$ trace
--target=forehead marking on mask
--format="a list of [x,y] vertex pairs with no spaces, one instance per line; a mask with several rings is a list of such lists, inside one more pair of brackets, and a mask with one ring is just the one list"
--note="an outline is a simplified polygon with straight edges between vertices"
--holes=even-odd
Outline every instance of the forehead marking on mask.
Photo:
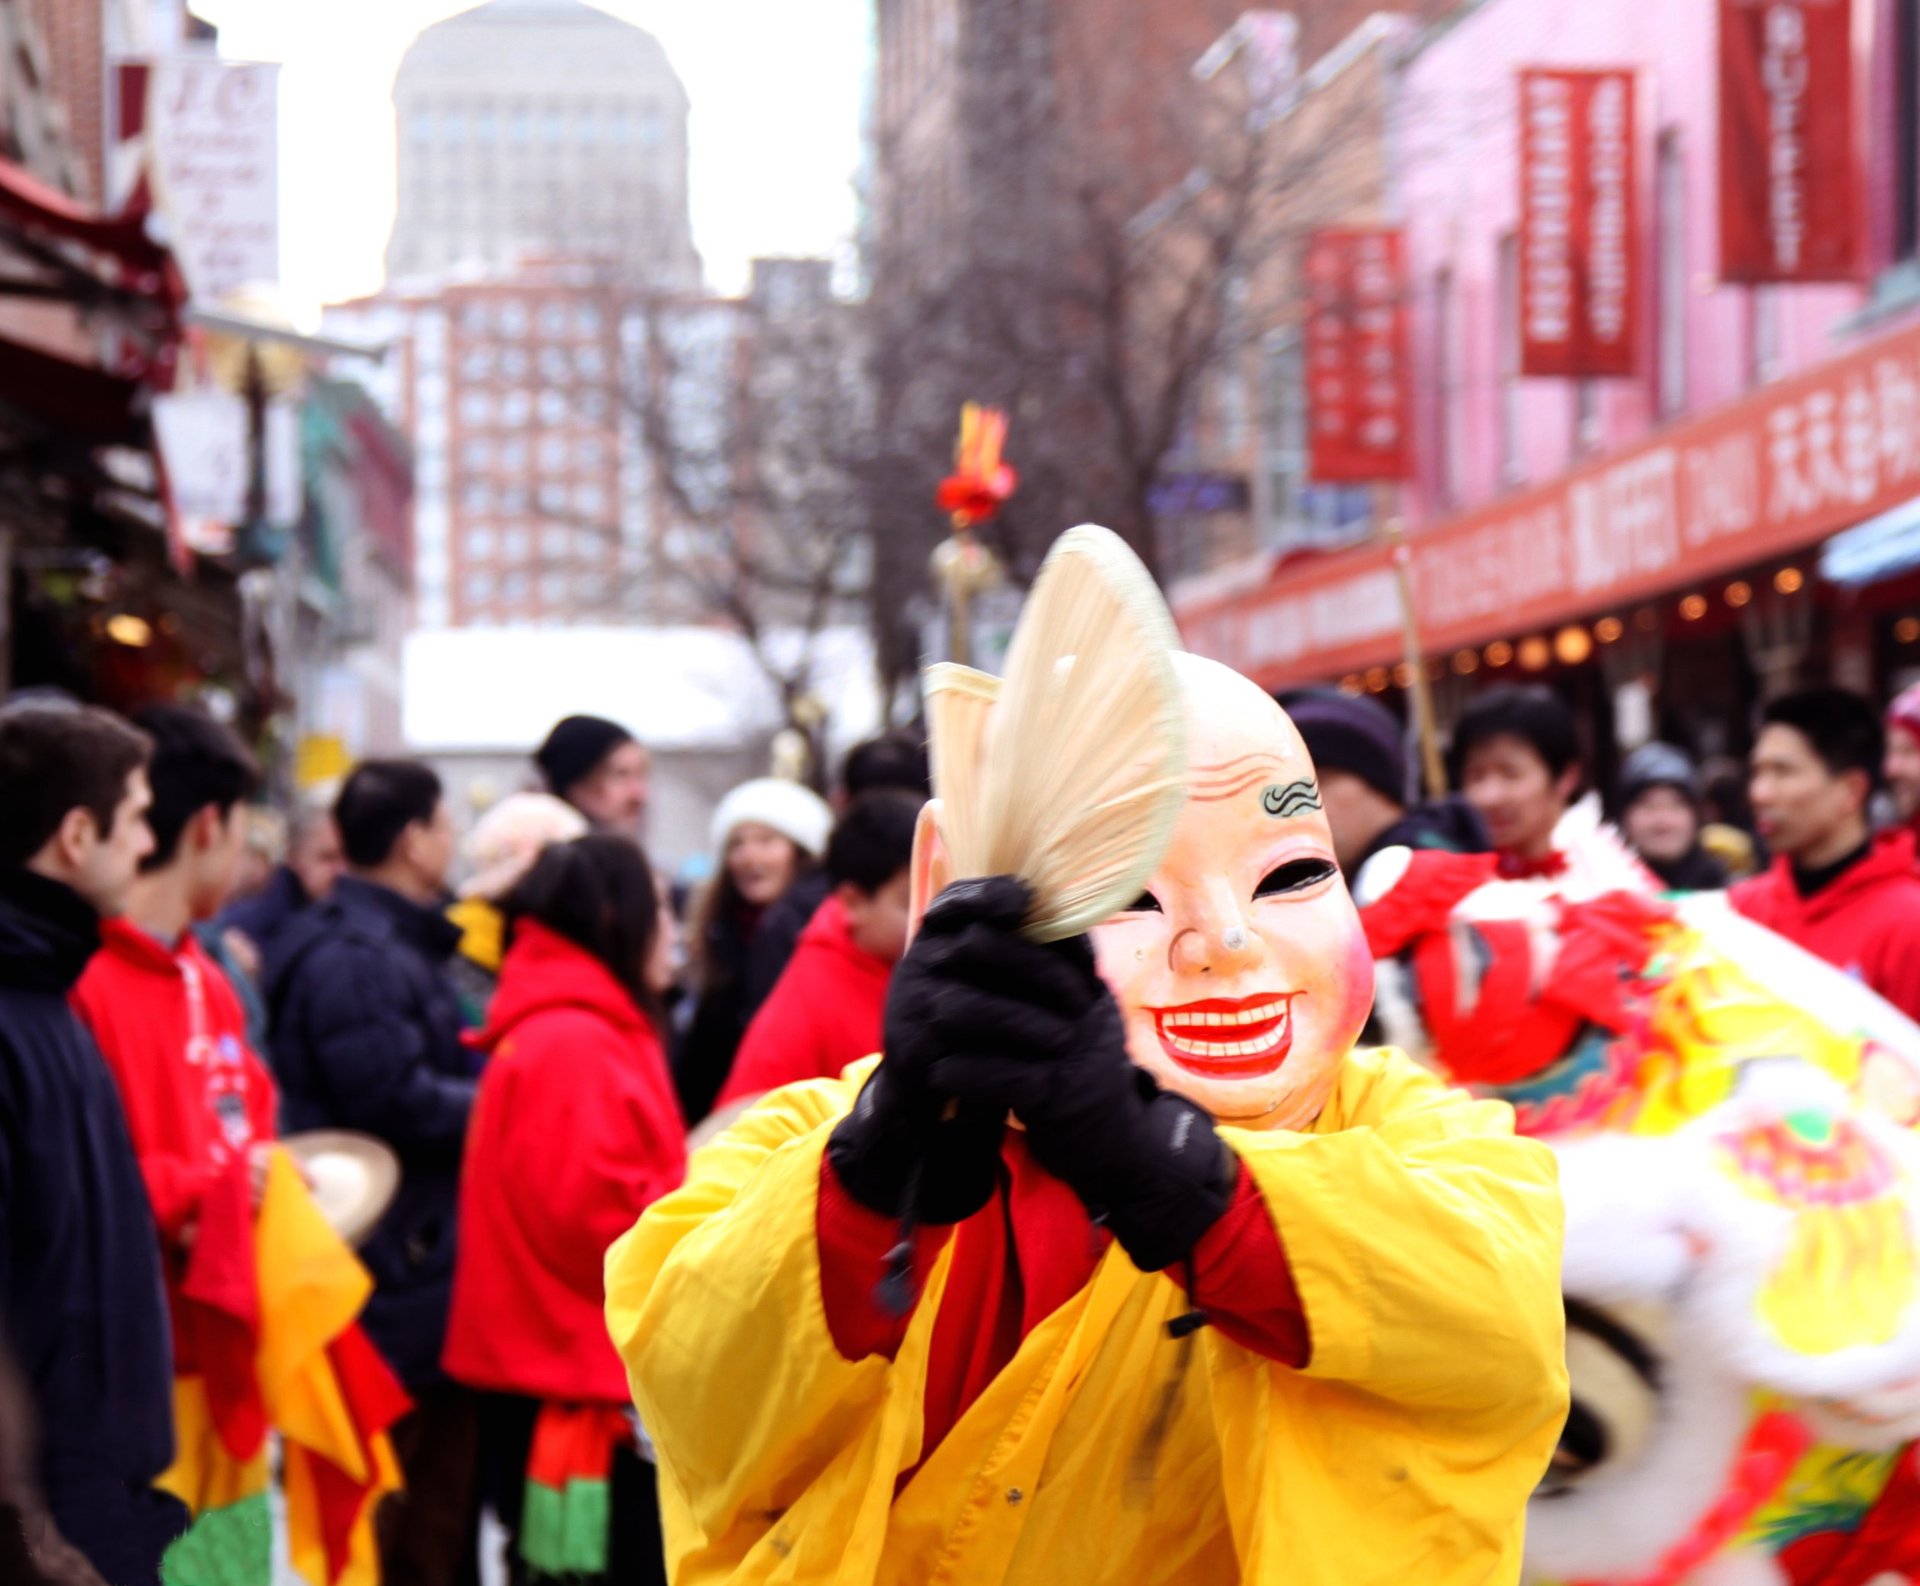
[[1227,801],[1269,783],[1276,773],[1288,769],[1281,757],[1262,751],[1241,756],[1219,764],[1193,768],[1189,796],[1191,802],[1209,803]]
[[1315,783],[1310,780],[1298,780],[1285,785],[1273,784],[1262,789],[1261,804],[1268,814],[1284,820],[1311,810],[1322,810],[1322,803]]

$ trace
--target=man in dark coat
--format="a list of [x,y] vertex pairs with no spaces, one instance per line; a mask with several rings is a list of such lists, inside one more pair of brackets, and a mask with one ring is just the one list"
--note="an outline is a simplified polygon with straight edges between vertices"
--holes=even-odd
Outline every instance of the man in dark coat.
[[377,1286],[363,1318],[366,1331],[414,1396],[417,1408],[392,1431],[408,1490],[381,1512],[380,1537],[385,1579],[437,1583],[454,1580],[472,1543],[477,1423],[472,1397],[444,1379],[438,1368],[453,1280],[459,1165],[476,1086],[449,962],[461,932],[440,912],[455,836],[438,777],[416,761],[369,761],[350,776],[334,809],[349,869],[325,901],[295,917],[278,949],[269,986],[275,1064],[287,1132],[316,1128],[355,1129],[386,1141],[400,1156],[403,1180],[395,1201],[360,1253]]
[[1351,885],[1369,858],[1390,847],[1457,852],[1486,852],[1489,845],[1484,825],[1467,801],[1455,796],[1409,804],[1410,775],[1403,728],[1378,701],[1331,689],[1301,689],[1279,696],[1312,756],[1339,863]]
[[261,890],[230,904],[215,921],[219,935],[238,930],[254,950],[256,976],[263,981],[270,977],[282,939],[292,921],[314,904],[325,900],[340,875],[343,860],[337,828],[330,808],[316,805],[304,808],[296,818],[285,862],[276,867]]
[[0,712],[0,1307],[40,1431],[39,1481],[53,1525],[111,1586],[157,1586],[162,1555],[187,1522],[185,1507],[153,1485],[174,1457],[170,1331],[152,1217],[111,1073],[68,1004],[68,994],[99,944],[101,916],[118,912],[153,839],[145,821],[147,740],[118,718],[88,707],[31,705]]

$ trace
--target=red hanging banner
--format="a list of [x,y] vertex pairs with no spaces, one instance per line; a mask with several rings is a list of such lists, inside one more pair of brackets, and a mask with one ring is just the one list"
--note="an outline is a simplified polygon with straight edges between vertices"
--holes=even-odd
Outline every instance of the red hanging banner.
[[1635,369],[1640,297],[1640,244],[1634,78],[1630,70],[1531,69],[1520,72],[1520,253],[1521,373],[1527,376],[1566,377],[1629,376]]
[[1306,252],[1309,305],[1306,326],[1306,359],[1310,440],[1310,476],[1316,483],[1361,483],[1410,477],[1410,395],[1402,237],[1398,229],[1342,228],[1317,231]]
[[1848,281],[1860,279],[1864,268],[1864,176],[1856,124],[1851,0],[1719,0],[1720,167],[1719,202],[1722,280],[1745,283]]

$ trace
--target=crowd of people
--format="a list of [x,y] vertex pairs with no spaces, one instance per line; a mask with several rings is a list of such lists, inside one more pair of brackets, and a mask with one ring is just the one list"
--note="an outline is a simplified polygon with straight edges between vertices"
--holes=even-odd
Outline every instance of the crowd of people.
[[[194,708],[155,705],[128,721],[96,707],[33,700],[0,708],[0,1337],[0,1578],[90,1586],[159,1583],[166,1550],[204,1515],[178,1477],[181,1388],[215,1372],[180,1292],[202,1233],[257,1214],[277,1140],[323,1129],[371,1135],[398,1159],[398,1190],[357,1252],[373,1283],[360,1324],[410,1402],[390,1434],[403,1486],[375,1517],[383,1579],[432,1583],[477,1581],[483,1510],[506,1530],[509,1579],[561,1573],[664,1580],[653,1478],[602,1312],[607,1247],[684,1174],[688,1131],[713,1109],[803,1077],[830,1076],[877,1045],[888,978],[905,945],[908,854],[928,788],[925,752],[913,737],[883,737],[852,751],[830,801],[793,782],[757,778],[722,799],[712,824],[714,877],[682,919],[641,844],[649,789],[647,750],[614,722],[564,719],[533,755],[529,783],[459,834],[439,776],[417,760],[369,760],[263,840],[259,767],[232,731]],[[584,1511],[550,1490],[556,1448],[568,1472],[611,1498]]]
[[[664,1580],[655,1475],[605,1319],[605,1253],[686,1171],[689,1131],[797,1080],[830,1079],[880,1047],[890,979],[908,944],[910,869],[929,791],[926,753],[916,736],[884,736],[850,753],[829,799],[788,780],[756,778],[727,793],[712,816],[712,880],[682,908],[643,850],[649,756],[622,727],[593,717],[562,720],[531,758],[528,789],[501,800],[462,835],[437,774],[417,760],[370,760],[263,838],[260,770],[233,732],[194,708],[155,705],[130,720],[69,702],[0,707],[0,1283],[5,1315],[0,1467],[0,1578],[117,1586],[159,1582],[161,1555],[194,1521],[193,1496],[172,1483],[179,1387],[207,1370],[204,1336],[182,1322],[181,1287],[203,1229],[257,1210],[278,1139],[312,1130],[352,1130],[379,1140],[399,1161],[398,1192],[358,1251],[373,1284],[361,1323],[411,1403],[391,1434],[404,1486],[376,1517],[385,1578],[453,1585],[477,1580],[483,1510],[505,1528],[509,1579],[564,1573]],[[1766,705],[1744,779],[1710,778],[1677,746],[1648,742],[1626,756],[1607,805],[1623,839],[1664,889],[1712,891],[1920,1018],[1920,687],[1886,709],[1834,688],[1791,694]],[[1313,762],[1338,864],[1362,892],[1367,865],[1393,846],[1497,853],[1502,876],[1548,876],[1566,857],[1555,835],[1589,789],[1575,717],[1544,687],[1504,687],[1477,696],[1451,738],[1458,793],[1419,801],[1400,724],[1373,699],[1312,689],[1283,697]],[[584,1522],[549,1493],[557,1448],[570,1475],[610,1495]]]
[[[1816,688],[1781,696],[1765,705],[1744,775],[1706,777],[1684,749],[1655,740],[1626,755],[1606,805],[1623,840],[1660,888],[1676,892],[1725,892],[1732,907],[1859,979],[1910,1017],[1920,1018],[1920,684],[1881,708],[1843,688]],[[1601,789],[1589,787],[1576,718],[1560,698],[1544,686],[1507,686],[1481,693],[1460,716],[1449,745],[1459,792],[1423,803],[1408,796],[1411,773],[1400,724],[1370,697],[1310,689],[1283,698],[1315,762],[1338,856],[1350,879],[1358,881],[1368,861],[1389,846],[1498,854],[1500,876],[1550,876],[1568,861],[1561,825],[1582,798],[1598,801]]]

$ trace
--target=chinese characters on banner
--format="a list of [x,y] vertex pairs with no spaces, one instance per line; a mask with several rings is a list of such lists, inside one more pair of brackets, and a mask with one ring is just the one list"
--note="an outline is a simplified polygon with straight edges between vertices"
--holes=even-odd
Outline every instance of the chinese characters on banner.
[[1860,278],[1864,261],[1864,175],[1856,132],[1851,0],[1719,0],[1720,181],[1719,202],[1722,280],[1749,283],[1840,281]]
[[1626,376],[1634,372],[1640,301],[1640,268],[1634,80],[1629,70],[1532,70],[1520,72],[1520,229],[1521,374],[1528,376],[1567,377]]
[[1306,358],[1310,424],[1310,476],[1317,483],[1360,483],[1407,478],[1411,471],[1409,376],[1401,234],[1396,230],[1343,228],[1316,232],[1307,255],[1309,306],[1306,328]]

